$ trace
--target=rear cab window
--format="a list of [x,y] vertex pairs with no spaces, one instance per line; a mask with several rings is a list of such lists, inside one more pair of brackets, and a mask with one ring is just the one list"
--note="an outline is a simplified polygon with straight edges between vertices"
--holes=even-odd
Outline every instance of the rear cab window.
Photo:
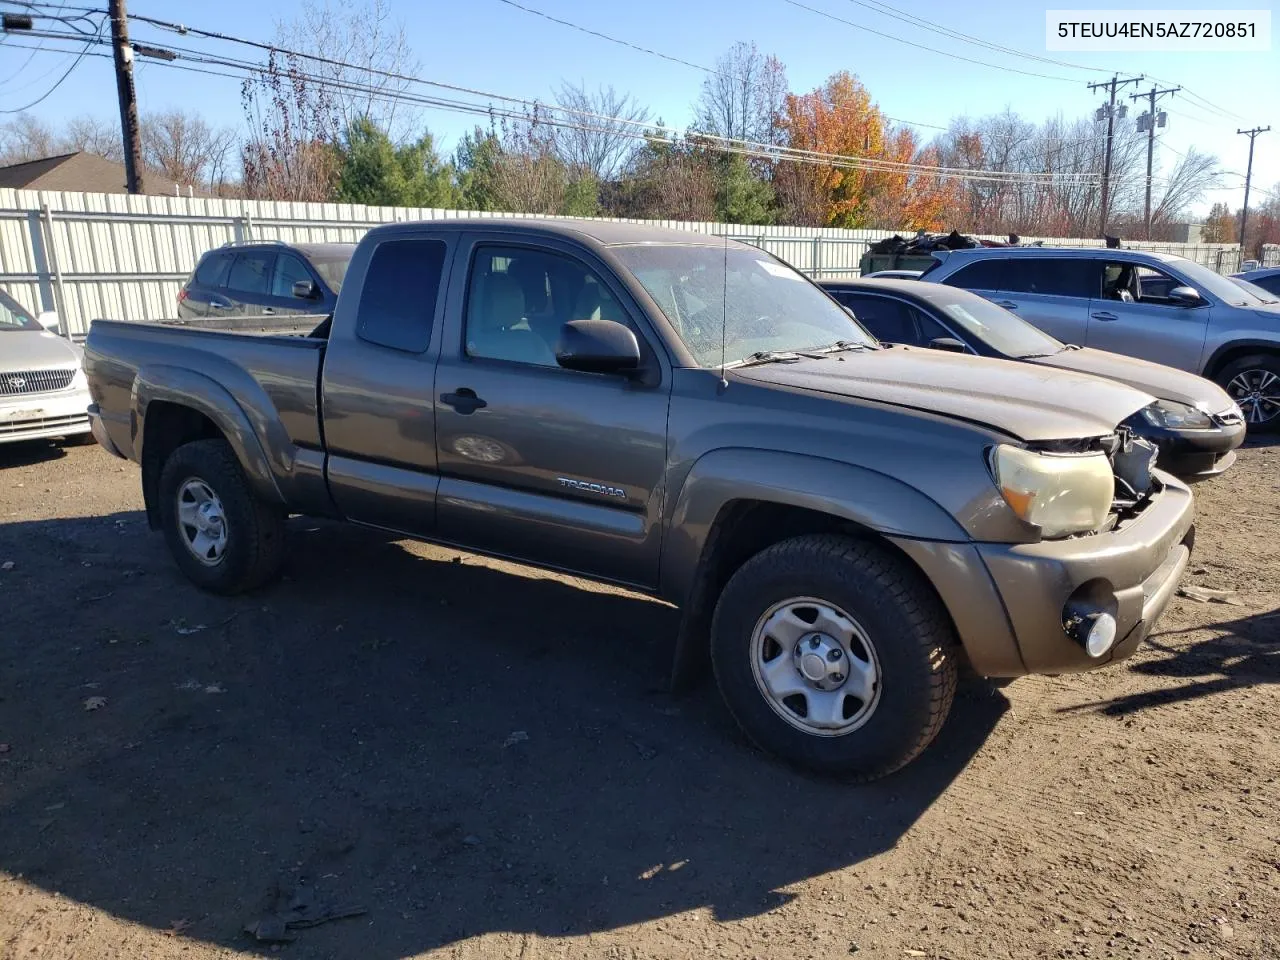
[[388,239],[377,246],[371,258],[361,293],[356,334],[362,341],[407,353],[421,353],[427,349],[431,339],[447,249],[445,241],[429,238]]

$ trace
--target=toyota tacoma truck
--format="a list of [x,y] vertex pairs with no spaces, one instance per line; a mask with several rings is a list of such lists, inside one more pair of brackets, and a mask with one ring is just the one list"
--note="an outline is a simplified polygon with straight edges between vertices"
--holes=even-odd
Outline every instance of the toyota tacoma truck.
[[1116,381],[1002,360],[882,346],[844,309],[791,267],[756,248],[712,237],[606,221],[452,220],[379,226],[358,245],[331,318],[297,337],[97,320],[84,349],[94,434],[106,450],[139,463],[147,516],[188,578],[205,590],[234,595],[270,581],[284,559],[287,514],[327,517],[635,588],[682,608],[674,661],[678,679],[709,663],[728,707],[754,743],[791,763],[820,772],[867,780],[899,769],[925,749],[945,722],[961,668],[993,679],[1089,670],[1130,656],[1167,606],[1188,561],[1194,534],[1190,489],[1152,466],[1156,450],[1119,425],[1154,398]]

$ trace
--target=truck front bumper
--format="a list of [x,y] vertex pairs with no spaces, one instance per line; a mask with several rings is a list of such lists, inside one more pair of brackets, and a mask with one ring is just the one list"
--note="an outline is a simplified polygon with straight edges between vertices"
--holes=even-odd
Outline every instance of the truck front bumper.
[[[898,545],[924,569],[948,608],[973,668],[984,676],[1007,677],[1033,673],[1054,674],[1090,670],[1129,657],[1150,632],[1172,598],[1189,560],[1194,537],[1192,494],[1185,484],[1160,472],[1164,487],[1142,513],[1111,532],[1063,540],[1048,540],[1032,544],[927,544],[899,540]],[[1101,657],[1093,657],[1068,633],[1067,620],[1083,596],[1093,605],[1100,600],[1116,619],[1116,641]]]
[[90,399],[87,387],[49,393],[7,396],[0,400],[0,443],[71,436],[87,433],[91,430],[88,414]]

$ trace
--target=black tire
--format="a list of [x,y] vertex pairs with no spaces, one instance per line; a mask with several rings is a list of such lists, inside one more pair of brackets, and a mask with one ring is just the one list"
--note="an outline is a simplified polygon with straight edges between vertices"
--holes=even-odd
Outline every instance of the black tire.
[[[791,764],[813,772],[861,781],[871,781],[896,771],[918,756],[934,740],[951,707],[957,684],[957,648],[949,619],[933,590],[915,569],[880,545],[839,535],[810,535],[781,542],[752,557],[733,575],[717,602],[712,625],[712,661],[717,683],[733,716],[754,744]],[[847,733],[830,737],[806,732],[783,720],[757,684],[751,661],[751,638],[758,622],[774,606],[793,597],[814,597],[840,608],[857,622],[874,648],[880,667],[879,700],[861,726]]]
[[[1268,384],[1267,393],[1280,399],[1280,356],[1265,354],[1245,356],[1232,361],[1222,368],[1217,374],[1216,381],[1241,407],[1244,412],[1248,432],[1273,433],[1280,430],[1280,407],[1273,403],[1260,405],[1262,415],[1269,418],[1256,422],[1250,421],[1253,403],[1241,388],[1246,383],[1254,382],[1260,377],[1270,374],[1277,378],[1274,384]],[[1243,379],[1244,383],[1232,384],[1238,377]]]
[[[157,491],[159,516],[167,544],[178,566],[191,581],[201,588],[217,594],[232,595],[252,590],[276,576],[283,561],[285,512],[278,507],[264,503],[256,497],[230,445],[222,439],[206,439],[183,444],[171,453],[162,469]],[[226,546],[219,561],[211,565],[201,562],[189,547],[178,517],[178,498],[181,487],[192,479],[201,481],[211,489],[221,503],[226,526]]]

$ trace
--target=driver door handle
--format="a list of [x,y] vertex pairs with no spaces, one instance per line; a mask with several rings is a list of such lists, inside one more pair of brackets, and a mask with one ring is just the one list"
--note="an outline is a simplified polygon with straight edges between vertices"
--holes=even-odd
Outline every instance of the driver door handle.
[[465,387],[458,389],[454,392],[442,394],[439,398],[441,402],[453,408],[460,414],[469,414],[487,406],[487,402],[482,399],[478,398],[474,390]]
[[1095,312],[1091,314],[1092,318],[1097,320],[1107,322],[1119,320],[1118,316],[1112,313],[1103,311],[1105,312]]

